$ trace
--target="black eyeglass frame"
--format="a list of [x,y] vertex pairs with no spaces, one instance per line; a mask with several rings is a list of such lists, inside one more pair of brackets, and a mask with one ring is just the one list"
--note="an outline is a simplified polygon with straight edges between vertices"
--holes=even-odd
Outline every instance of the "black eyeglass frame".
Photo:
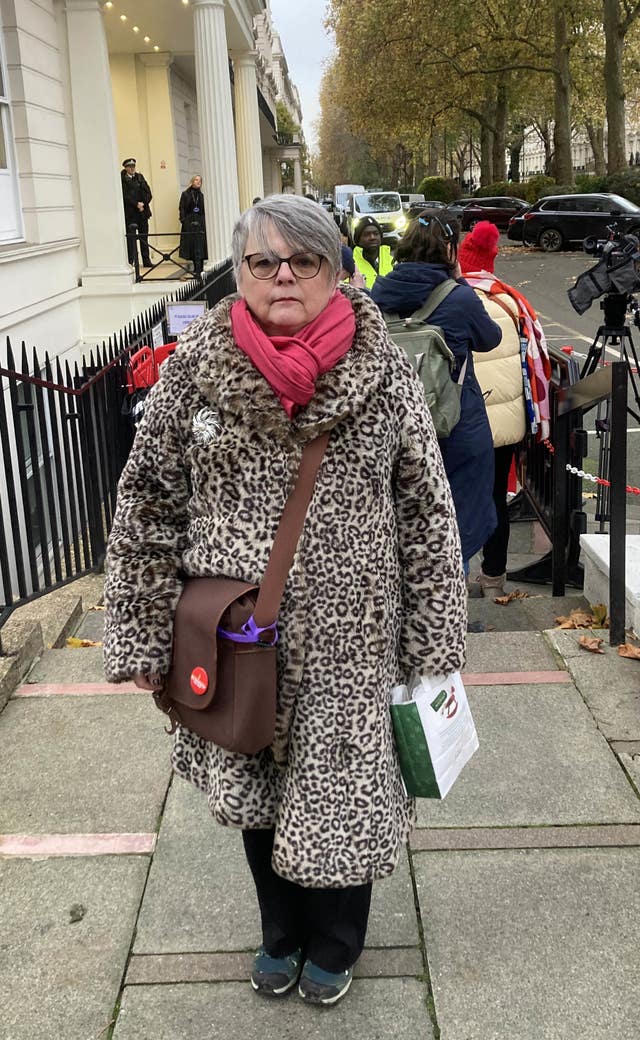
[[[319,273],[322,267],[322,263],[326,258],[319,253],[300,251],[283,258],[275,256],[273,259],[274,264],[277,260],[277,266],[275,272],[266,276],[261,276],[255,273],[251,266],[250,262],[253,257],[258,256],[268,259],[263,253],[255,253],[243,256],[243,262],[247,262],[248,268],[253,277],[259,280],[270,280],[276,278],[283,263],[287,263],[294,277],[304,280],[310,279],[316,277]],[[301,275],[296,273],[291,266],[291,261],[300,256],[312,256],[318,258],[318,266],[314,273],[309,275]]]

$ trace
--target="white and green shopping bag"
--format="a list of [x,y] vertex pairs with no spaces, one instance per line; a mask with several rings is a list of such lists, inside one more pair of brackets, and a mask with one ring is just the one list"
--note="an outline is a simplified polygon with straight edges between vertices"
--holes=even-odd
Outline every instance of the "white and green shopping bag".
[[445,797],[464,766],[479,747],[479,742],[460,673],[456,671],[445,678],[431,679],[425,676],[418,677],[408,686],[398,686],[392,690],[391,713],[401,771],[407,793],[413,796],[441,799]]

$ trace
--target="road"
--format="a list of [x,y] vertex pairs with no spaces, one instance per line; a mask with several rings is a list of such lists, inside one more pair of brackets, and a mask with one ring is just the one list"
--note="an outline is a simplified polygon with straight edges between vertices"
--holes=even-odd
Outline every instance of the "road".
[[[495,274],[521,291],[530,301],[537,311],[549,342],[560,346],[572,344],[581,364],[586,356],[603,318],[599,300],[595,300],[588,311],[581,316],[574,311],[566,294],[580,274],[594,265],[596,259],[581,252],[562,252],[555,254],[546,254],[534,249],[526,249],[508,242],[505,236],[501,236],[500,251],[495,267]],[[640,487],[640,424],[629,415],[628,458],[628,483]],[[585,416],[585,427],[589,432],[589,455],[584,467],[594,474],[598,474],[598,441],[594,432],[595,410]],[[628,504],[632,515],[640,514],[640,498],[628,496]],[[637,349],[640,354],[640,331],[632,326],[632,333]],[[609,360],[619,360],[619,352],[608,348]],[[628,404],[638,410],[631,393]]]

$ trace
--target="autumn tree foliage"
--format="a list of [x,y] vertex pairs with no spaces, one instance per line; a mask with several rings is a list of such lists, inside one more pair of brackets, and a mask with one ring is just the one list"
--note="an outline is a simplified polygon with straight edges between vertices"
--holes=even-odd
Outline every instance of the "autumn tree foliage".
[[[585,127],[593,144],[598,172],[604,172],[603,130],[605,111],[609,125],[609,172],[624,168],[624,123],[625,87],[634,95],[640,54],[636,21],[640,5],[630,0],[540,0],[532,5],[511,0],[447,0],[329,0],[327,23],[335,33],[337,52],[323,82],[319,131],[321,169],[327,182],[339,180],[331,174],[341,162],[358,163],[356,147],[368,163],[388,165],[399,150],[411,156],[409,171],[462,176],[472,150],[480,165],[483,185],[517,175],[517,157],[524,127],[534,124],[548,135],[548,170],[562,184],[572,184],[571,138],[577,126]],[[511,169],[505,169],[505,150],[509,148],[512,158]],[[351,136],[351,143],[339,139],[342,132]],[[619,58],[610,57],[617,45]],[[622,128],[622,154],[618,144]]]

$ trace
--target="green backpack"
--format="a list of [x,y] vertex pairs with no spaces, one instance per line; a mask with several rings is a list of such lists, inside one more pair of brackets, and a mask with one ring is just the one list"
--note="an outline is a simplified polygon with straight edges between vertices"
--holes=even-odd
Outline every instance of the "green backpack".
[[460,398],[467,365],[466,360],[456,381],[451,377],[456,362],[453,353],[447,345],[441,328],[428,323],[427,319],[458,284],[454,279],[448,279],[433,290],[422,307],[407,318],[402,318],[397,314],[384,314],[385,320],[390,337],[409,357],[422,383],[426,399],[438,438],[448,437],[460,418]]

